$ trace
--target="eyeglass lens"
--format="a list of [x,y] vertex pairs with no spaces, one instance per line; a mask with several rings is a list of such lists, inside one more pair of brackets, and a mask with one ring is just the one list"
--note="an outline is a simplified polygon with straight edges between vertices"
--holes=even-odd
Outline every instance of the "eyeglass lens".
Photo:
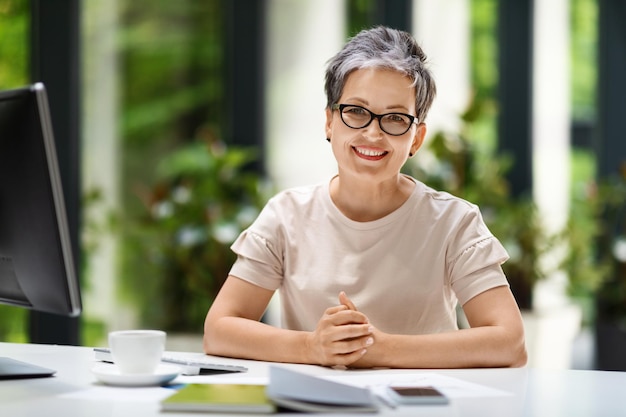
[[343,106],[341,113],[341,117],[344,123],[349,127],[357,129],[363,128],[369,125],[374,118],[378,118],[380,127],[384,132],[395,136],[405,134],[409,129],[412,122],[411,118],[404,114],[400,113],[390,113],[382,115],[376,115],[367,109],[360,106]]

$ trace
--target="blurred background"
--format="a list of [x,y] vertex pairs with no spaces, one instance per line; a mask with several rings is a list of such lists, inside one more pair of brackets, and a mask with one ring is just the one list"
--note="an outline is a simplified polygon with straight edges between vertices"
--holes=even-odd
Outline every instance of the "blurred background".
[[[168,331],[169,350],[201,351],[203,320],[234,259],[228,246],[252,222],[269,196],[286,187],[327,180],[337,170],[324,134],[324,71],[326,61],[357,31],[380,23],[412,32],[427,53],[439,92],[428,118],[427,143],[403,170],[430,185],[477,203],[492,232],[504,243],[512,258],[504,267],[524,317],[532,367],[626,370],[626,155],[626,4],[619,0],[175,0],[0,0],[0,89],[11,89],[41,80],[47,85],[75,252],[79,255],[84,311],[80,319],[68,319],[0,305],[0,341],[103,345],[108,331],[124,328],[158,328]],[[270,307],[264,320],[276,323],[280,316]]]

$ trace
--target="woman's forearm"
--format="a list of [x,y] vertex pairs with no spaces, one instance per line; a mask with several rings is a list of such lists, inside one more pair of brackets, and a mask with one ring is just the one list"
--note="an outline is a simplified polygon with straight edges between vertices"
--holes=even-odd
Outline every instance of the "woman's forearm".
[[375,331],[374,336],[376,341],[361,360],[357,361],[353,366],[360,367],[425,368],[461,368],[484,367],[517,367],[526,365],[527,357],[523,337],[517,336],[501,328],[491,327],[483,327],[444,333],[425,335],[393,335]]
[[307,332],[287,330],[274,327],[258,321],[237,317],[220,317],[205,326],[205,331],[203,341],[204,350],[207,354],[277,362],[304,363],[310,363],[307,353],[306,344]]

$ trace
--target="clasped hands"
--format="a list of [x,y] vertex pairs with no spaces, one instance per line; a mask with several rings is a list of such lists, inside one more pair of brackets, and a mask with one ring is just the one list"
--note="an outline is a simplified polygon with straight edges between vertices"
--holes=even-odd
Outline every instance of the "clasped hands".
[[356,307],[343,290],[339,295],[339,305],[326,309],[315,330],[309,336],[308,352],[313,356],[311,363],[316,363],[327,366],[350,366],[362,358],[367,352],[369,347],[375,343],[375,328],[370,324],[368,319],[363,313],[358,311]]

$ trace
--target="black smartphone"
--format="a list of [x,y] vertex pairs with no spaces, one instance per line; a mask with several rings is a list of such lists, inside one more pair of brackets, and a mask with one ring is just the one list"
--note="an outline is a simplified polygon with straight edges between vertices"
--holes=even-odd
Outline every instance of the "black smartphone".
[[437,389],[431,386],[388,386],[387,390],[390,398],[398,404],[405,405],[444,405],[449,403],[449,399]]

